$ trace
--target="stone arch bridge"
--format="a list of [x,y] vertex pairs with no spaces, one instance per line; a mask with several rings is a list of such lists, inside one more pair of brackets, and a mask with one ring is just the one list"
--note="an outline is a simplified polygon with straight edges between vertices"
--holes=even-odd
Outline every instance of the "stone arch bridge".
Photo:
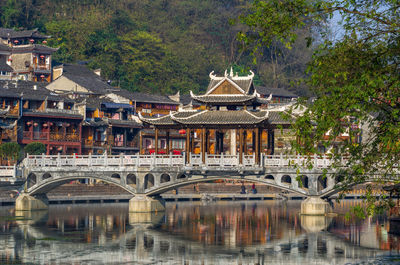
[[[140,201],[137,211],[156,210],[161,210],[160,206],[152,199],[167,191],[186,185],[220,179],[228,179],[243,180],[261,183],[283,190],[293,192],[306,197],[324,198],[336,194],[335,184],[339,181],[333,178],[333,171],[329,170],[332,161],[325,157],[315,157],[310,161],[306,157],[296,156],[291,157],[283,156],[263,156],[259,164],[256,164],[255,156],[244,156],[241,160],[241,164],[238,156],[216,155],[207,155],[204,164],[200,155],[191,154],[187,156],[177,155],[128,155],[110,156],[106,155],[97,156],[91,155],[83,156],[79,155],[61,156],[42,155],[36,156],[28,155],[23,162],[23,173],[26,179],[25,195],[30,196],[42,197],[48,192],[58,186],[77,179],[85,179],[89,178],[101,180],[118,186],[135,196],[133,200]],[[301,183],[298,179],[298,170],[291,165],[305,165],[313,162],[313,168],[309,169],[305,166],[300,169]],[[322,173],[328,169],[326,176]]]

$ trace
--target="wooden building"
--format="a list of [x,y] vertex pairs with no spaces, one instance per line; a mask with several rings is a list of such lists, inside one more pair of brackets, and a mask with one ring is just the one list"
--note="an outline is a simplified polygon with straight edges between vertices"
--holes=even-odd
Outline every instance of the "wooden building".
[[254,73],[247,76],[233,75],[232,68],[229,75],[225,72],[224,76],[218,77],[210,72],[210,82],[205,95],[196,95],[191,92],[191,98],[195,101],[200,103],[205,107],[194,110],[181,110],[170,112],[170,114],[162,117],[146,117],[139,112],[140,119],[147,125],[154,127],[155,133],[155,150],[157,154],[160,147],[160,132],[165,132],[166,148],[170,146],[170,137],[168,131],[173,130],[183,130],[185,134],[185,151],[189,160],[189,153],[201,154],[204,163],[205,154],[215,154],[238,155],[241,163],[244,155],[255,154],[257,163],[259,163],[261,153],[272,153],[273,143],[273,131],[279,126],[288,127],[290,122],[285,120],[281,115],[284,110],[260,109],[261,105],[269,104],[270,98],[259,98],[253,84]]
[[[6,67],[6,65],[12,68],[11,74],[7,74],[8,79],[17,80],[24,80],[40,82],[51,82],[52,78],[51,74],[52,66],[52,54],[59,49],[48,47],[46,39],[50,37],[40,34],[37,29],[29,30],[17,31],[13,29],[5,28],[0,28],[0,68]],[[4,62],[4,55],[1,55],[4,50],[1,46],[7,46],[10,50],[8,55],[6,54],[7,61],[5,66]],[[4,79],[4,74],[2,78],[0,74],[0,79]]]

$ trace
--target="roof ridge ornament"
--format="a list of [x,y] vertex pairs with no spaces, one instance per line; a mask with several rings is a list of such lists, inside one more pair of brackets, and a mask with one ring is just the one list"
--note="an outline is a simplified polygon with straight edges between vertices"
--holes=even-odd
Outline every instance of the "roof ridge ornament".
[[224,76],[227,77],[228,76],[227,69],[225,69]]
[[230,72],[230,77],[234,78],[232,77],[234,77],[233,70],[232,66],[231,65]]

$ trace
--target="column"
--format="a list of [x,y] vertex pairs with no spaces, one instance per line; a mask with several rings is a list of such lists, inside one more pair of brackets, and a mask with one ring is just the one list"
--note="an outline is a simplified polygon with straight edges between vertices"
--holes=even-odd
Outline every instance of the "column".
[[171,145],[170,138],[170,132],[168,129],[166,132],[166,154],[169,154],[170,152]]
[[205,149],[207,154],[211,153],[210,152],[210,130],[206,130],[206,149]]
[[142,154],[143,145],[142,132],[143,131],[139,131],[139,155]]
[[193,154],[195,150],[195,139],[194,134],[195,136],[195,130],[191,130],[191,136],[190,134],[191,139],[190,144],[190,150]]
[[243,130],[243,128],[240,128],[239,131],[239,164],[242,164],[243,162],[243,133],[244,135]]
[[248,147],[247,149],[247,130],[244,130],[243,133],[243,152],[246,156],[248,154],[247,151]]
[[270,154],[273,155],[274,153],[274,134],[273,129],[269,128],[268,127],[267,133],[268,131],[268,137],[267,135],[268,140],[268,144],[267,148],[271,151]]
[[230,132],[230,154],[232,155],[236,155],[237,152],[236,129],[231,129]]
[[220,153],[223,153],[224,151],[224,141],[223,143],[224,139],[224,132],[222,132],[224,131],[220,132],[220,148],[219,146]]
[[158,152],[158,139],[159,129],[157,128],[155,128],[155,153],[157,156]]
[[202,161],[203,165],[205,163],[205,159],[206,145],[206,128],[203,127],[202,129],[201,142],[201,147]]
[[259,165],[260,163],[260,132],[259,128],[256,128],[255,130],[254,128],[253,137],[255,133],[255,151],[254,149],[255,154],[256,164]]
[[191,129],[187,128],[186,131],[186,141],[185,145],[186,159],[186,163],[190,163],[191,142],[190,143]]
[[219,131],[215,130],[215,137],[214,150],[214,154],[220,154],[219,146],[220,147],[219,141],[220,135]]

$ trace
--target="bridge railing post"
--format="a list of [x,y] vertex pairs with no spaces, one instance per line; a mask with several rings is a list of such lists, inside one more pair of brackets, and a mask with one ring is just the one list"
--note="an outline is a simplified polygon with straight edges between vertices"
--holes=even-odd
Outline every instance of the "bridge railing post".
[[73,153],[72,166],[76,166],[76,153]]
[[279,164],[282,168],[284,166],[283,155],[284,154],[280,153],[280,160]]
[[221,153],[220,158],[220,166],[223,167],[224,167],[224,155],[225,154]]
[[61,167],[61,160],[60,153],[58,153],[57,155],[56,164],[57,162],[57,167]]
[[123,160],[124,158],[122,153],[121,152],[119,159],[120,157],[120,167],[123,167],[124,165],[124,161]]
[[189,155],[190,158],[189,161],[186,161],[185,164],[188,162],[189,162],[189,165],[192,166],[193,156],[192,152],[190,152]]
[[104,165],[107,166],[108,166],[108,156],[107,149],[104,153]]
[[92,165],[92,153],[90,152],[88,156],[88,166],[91,167]]
[[136,157],[136,166],[139,167],[140,165],[140,153],[138,153]]
[[45,167],[45,155],[46,154],[42,153],[41,161],[42,167]]
[[172,164],[173,161],[172,160],[172,154],[170,151],[169,156],[169,166],[172,166],[173,162]]
[[317,154],[314,154],[314,162],[313,160],[314,164],[314,168],[317,168],[318,166],[318,161]]

